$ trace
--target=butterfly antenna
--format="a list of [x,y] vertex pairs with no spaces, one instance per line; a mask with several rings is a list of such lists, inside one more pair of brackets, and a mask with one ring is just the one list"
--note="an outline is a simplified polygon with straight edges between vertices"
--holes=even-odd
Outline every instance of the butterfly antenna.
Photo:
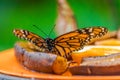
[[48,37],[50,37],[51,34],[56,25],[57,24],[55,24],[49,33]]
[[44,31],[35,25],[32,25],[35,27],[47,36],[48,36]]

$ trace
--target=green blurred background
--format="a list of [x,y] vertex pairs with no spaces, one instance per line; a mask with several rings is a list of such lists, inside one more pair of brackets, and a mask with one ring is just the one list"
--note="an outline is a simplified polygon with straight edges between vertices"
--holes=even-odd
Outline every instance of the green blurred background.
[[[14,28],[25,29],[31,31],[38,34],[43,37],[45,37],[43,33],[39,30],[33,27],[32,25],[36,25],[46,32],[48,34],[51,29],[54,25],[57,17],[57,7],[56,0],[0,0],[0,51],[11,48],[13,47],[15,42],[19,39],[15,37],[12,32]],[[100,26],[104,26],[111,30],[111,31],[116,30],[120,27],[120,15],[120,0],[68,0],[68,2],[74,12],[77,23],[79,28],[82,27]],[[54,31],[51,36],[51,38],[55,38],[56,36]]]

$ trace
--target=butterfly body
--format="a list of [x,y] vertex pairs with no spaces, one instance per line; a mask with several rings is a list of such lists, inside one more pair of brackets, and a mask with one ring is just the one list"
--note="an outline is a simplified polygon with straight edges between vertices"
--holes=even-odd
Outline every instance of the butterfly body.
[[45,39],[40,36],[37,35],[33,33],[26,30],[16,29],[15,28],[14,33],[17,37],[27,40],[35,45],[40,48],[44,48],[45,50],[49,52],[57,55],[62,56],[68,59],[73,51],[76,51],[81,49],[87,44],[94,38],[100,37],[106,34],[108,30],[106,28],[100,27],[89,27],[91,28],[86,28],[78,29],[74,31],[72,31],[68,33],[62,34],[64,35],[59,36],[54,39],[48,38]]
[[51,52],[55,45],[55,44],[54,40],[50,38],[46,38],[45,40],[46,44],[46,48],[49,49],[47,50]]

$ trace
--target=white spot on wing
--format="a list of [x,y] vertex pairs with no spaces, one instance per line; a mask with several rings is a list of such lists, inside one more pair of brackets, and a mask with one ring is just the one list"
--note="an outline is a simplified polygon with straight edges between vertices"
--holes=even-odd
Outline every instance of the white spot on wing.
[[91,28],[90,27],[89,32],[92,32],[93,30],[93,28]]
[[21,30],[20,29],[21,33],[25,33],[23,32],[25,31]]

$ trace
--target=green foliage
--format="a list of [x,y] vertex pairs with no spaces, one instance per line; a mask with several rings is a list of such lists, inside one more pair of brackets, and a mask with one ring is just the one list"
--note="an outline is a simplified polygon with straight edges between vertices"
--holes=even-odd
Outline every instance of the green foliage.
[[[39,30],[33,27],[32,25],[35,25],[39,27],[43,30],[48,34],[51,29],[54,25],[57,17],[57,7],[56,0],[17,0],[0,0],[0,50],[4,50],[13,47],[15,42],[18,40],[13,34],[12,32],[14,28],[25,29],[33,32],[43,37],[45,37],[43,33]],[[69,3],[74,12],[79,28],[82,27],[99,26],[103,26],[108,27],[109,30],[114,30],[118,29],[119,25],[120,17],[119,19],[120,9],[120,1],[118,0],[68,0]],[[53,32],[51,36],[53,38],[57,37],[56,36],[54,32]]]

